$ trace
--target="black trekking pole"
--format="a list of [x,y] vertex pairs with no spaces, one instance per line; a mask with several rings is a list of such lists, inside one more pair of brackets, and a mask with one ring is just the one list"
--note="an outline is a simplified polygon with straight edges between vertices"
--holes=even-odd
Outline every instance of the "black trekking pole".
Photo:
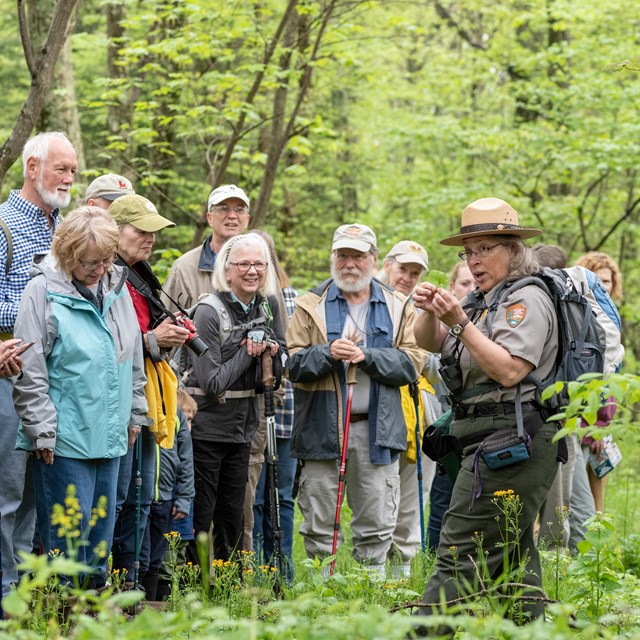
[[345,423],[342,446],[337,497],[332,546],[332,555],[334,556],[330,566],[330,576],[334,575],[338,540],[340,525],[340,516],[344,493],[346,477],[346,473],[349,431],[351,419],[351,410],[353,394],[353,385],[356,384],[356,365],[349,364],[346,372],[347,398],[345,418]]
[[420,421],[419,398],[419,388],[417,380],[410,384],[410,390],[414,402],[416,418],[415,428],[416,448],[416,457],[419,503],[421,542],[421,548],[423,555],[426,554],[426,541],[424,515],[423,488],[423,474],[421,454]]
[[276,597],[280,597],[281,587],[280,581],[283,574],[283,561],[282,542],[283,532],[281,527],[278,474],[278,460],[275,425],[274,381],[273,363],[269,345],[262,355],[262,379],[264,391],[264,401],[267,437],[266,448],[267,480],[269,491],[269,503],[273,543],[273,555],[270,561],[271,566],[275,568],[276,572],[274,590]]

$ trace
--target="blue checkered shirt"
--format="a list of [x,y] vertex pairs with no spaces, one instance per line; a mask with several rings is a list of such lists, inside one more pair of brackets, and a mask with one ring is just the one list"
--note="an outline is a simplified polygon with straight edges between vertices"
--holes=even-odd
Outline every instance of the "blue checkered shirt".
[[[23,291],[29,279],[29,270],[34,255],[48,252],[51,247],[53,232],[50,227],[45,213],[38,207],[20,196],[20,191],[16,190],[10,192],[8,200],[0,206],[0,217],[5,221],[11,232],[13,244],[13,257],[9,274],[5,272],[8,244],[5,234],[0,228],[0,333],[12,333]],[[57,208],[51,213],[56,229],[59,221]]]
[[[285,386],[285,395],[283,404],[276,409],[276,437],[281,438],[290,438],[293,426],[294,408],[294,396],[292,384],[287,380],[283,379]],[[287,313],[290,318],[295,308],[294,299],[298,294],[294,288],[290,287],[284,287],[282,291],[283,296]]]

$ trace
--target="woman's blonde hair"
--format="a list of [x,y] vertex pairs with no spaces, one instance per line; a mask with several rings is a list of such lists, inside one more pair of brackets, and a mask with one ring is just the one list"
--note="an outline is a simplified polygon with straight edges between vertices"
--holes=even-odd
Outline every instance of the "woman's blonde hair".
[[581,266],[593,272],[596,272],[601,269],[607,268],[611,271],[612,277],[612,287],[611,296],[615,301],[620,301],[623,296],[623,278],[617,262],[607,254],[602,252],[589,252],[578,259],[575,263],[576,266]]
[[265,297],[276,295],[278,290],[278,282],[274,266],[272,262],[267,244],[258,234],[250,233],[233,237],[224,244],[217,256],[212,279],[213,289],[220,291],[231,291],[226,272],[231,268],[234,256],[242,249],[250,247],[259,248],[263,259],[267,264],[264,281],[258,292]]
[[113,257],[118,249],[119,234],[117,225],[105,210],[94,206],[83,206],[70,212],[59,225],[53,239],[51,252],[59,269],[63,271],[68,277],[72,277],[72,273],[80,264],[80,259],[90,248],[95,248],[98,259],[107,260]]

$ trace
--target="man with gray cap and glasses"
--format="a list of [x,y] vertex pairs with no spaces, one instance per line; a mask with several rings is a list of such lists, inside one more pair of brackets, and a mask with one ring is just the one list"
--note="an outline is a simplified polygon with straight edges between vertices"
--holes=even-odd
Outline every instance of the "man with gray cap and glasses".
[[95,206],[107,210],[112,202],[121,196],[135,194],[132,184],[126,177],[113,173],[109,173],[100,176],[94,179],[87,188],[85,196],[86,204],[90,206]]
[[250,201],[244,190],[232,184],[218,187],[210,193],[208,200],[207,222],[212,231],[201,246],[186,253],[175,261],[164,284],[164,290],[167,295],[162,299],[169,309],[176,312],[177,308],[173,301],[187,309],[194,305],[202,294],[212,293],[212,275],[217,254],[226,241],[245,232],[249,223],[250,217],[249,213]]
[[353,223],[340,226],[334,233],[331,258],[331,278],[296,300],[297,306],[286,334],[291,356],[289,376],[295,387],[295,408],[291,455],[302,461],[298,502],[304,520],[300,528],[308,557],[322,559],[332,553],[338,491],[343,485],[341,459],[347,454],[346,477],[349,505],[352,511],[353,554],[356,560],[364,564],[372,575],[383,579],[397,516],[399,483],[398,470],[399,453],[406,449],[407,436],[399,388],[414,381],[422,359],[412,334],[415,312],[405,298],[373,279],[378,253],[375,234],[368,226]]

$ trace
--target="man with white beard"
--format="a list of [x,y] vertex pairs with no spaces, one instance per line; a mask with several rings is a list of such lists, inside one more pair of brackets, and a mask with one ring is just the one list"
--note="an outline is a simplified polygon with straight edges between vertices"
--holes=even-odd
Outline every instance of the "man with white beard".
[[[22,189],[11,191],[6,202],[0,205],[0,339],[5,340],[11,338],[22,293],[29,279],[29,269],[34,255],[48,252],[58,221],[59,210],[69,205],[71,196],[70,192],[77,166],[76,154],[73,145],[62,132],[46,132],[34,136],[27,141],[22,153],[24,180]],[[2,595],[7,595],[12,584],[18,581],[19,551],[31,552],[35,525],[35,506],[28,452],[15,450],[19,419],[13,406],[12,395],[13,382],[8,378],[0,378],[0,451],[2,455],[2,482],[0,486],[1,540],[2,562]]]
[[[373,278],[378,253],[375,234],[369,227],[359,224],[344,224],[334,232],[331,260],[331,278],[299,298],[287,332],[290,355],[289,377],[295,386],[295,405],[291,455],[303,461],[297,501],[304,519],[300,528],[308,557],[322,559],[332,553],[341,454],[343,450],[347,420],[349,424],[347,443],[348,462],[346,470],[347,500],[352,512],[353,556],[375,577],[383,578],[397,517],[399,493],[399,453],[406,449],[407,432],[402,410],[400,387],[416,381],[423,357],[414,340],[413,329],[415,310],[405,296],[386,287]],[[356,383],[347,391],[347,370],[355,367]],[[350,392],[352,396],[350,415],[345,415]]]

